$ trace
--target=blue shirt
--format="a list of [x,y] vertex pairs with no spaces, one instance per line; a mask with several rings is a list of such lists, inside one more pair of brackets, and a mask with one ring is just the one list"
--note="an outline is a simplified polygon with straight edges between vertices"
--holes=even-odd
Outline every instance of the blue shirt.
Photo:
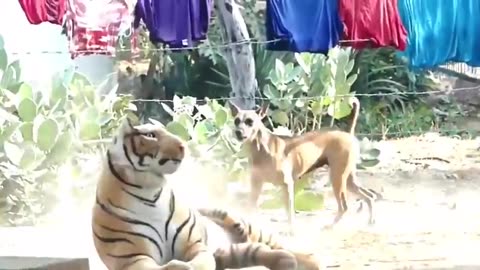
[[471,66],[480,66],[480,55],[478,52],[480,48],[480,4],[480,0],[398,0],[400,14],[404,25],[408,33],[408,44],[406,50],[398,55],[407,57],[412,68],[431,68],[445,64],[450,61],[459,62],[464,62]]
[[267,40],[283,39],[280,41],[267,43],[267,50],[302,52],[323,53],[327,54],[329,49],[337,45],[343,33],[343,25],[340,18],[338,0],[266,0],[266,30]]
[[141,19],[144,22],[150,34],[150,39],[152,43],[156,43],[161,42],[170,45],[170,47],[186,47],[195,45],[194,42],[205,39],[207,33],[213,6],[213,0],[139,0],[136,4],[134,14],[135,14],[134,27],[138,28]]

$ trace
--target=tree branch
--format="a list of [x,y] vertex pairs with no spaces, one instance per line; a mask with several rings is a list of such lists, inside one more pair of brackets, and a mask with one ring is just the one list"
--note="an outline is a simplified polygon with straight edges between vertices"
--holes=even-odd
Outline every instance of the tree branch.
[[[258,86],[255,76],[255,64],[252,46],[248,43],[233,45],[220,53],[226,61],[232,88],[231,96],[238,107],[245,109],[253,109],[255,106],[255,94]],[[223,42],[234,43],[250,40],[246,24],[243,18],[238,5],[232,0],[215,0],[215,8],[218,20],[220,25]]]

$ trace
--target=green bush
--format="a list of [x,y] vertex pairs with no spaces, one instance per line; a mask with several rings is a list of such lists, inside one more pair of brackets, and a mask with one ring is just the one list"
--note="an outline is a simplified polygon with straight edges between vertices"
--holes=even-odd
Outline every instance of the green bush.
[[85,77],[71,70],[57,74],[52,78],[50,91],[46,92],[33,89],[29,84],[22,81],[20,63],[16,61],[9,63],[7,55],[4,49],[0,47],[0,69],[2,73],[0,89],[0,207],[1,216],[0,224],[32,224],[37,216],[48,211],[56,199],[55,187],[61,179],[57,174],[59,167],[75,159],[76,154],[85,151],[86,147],[81,142],[87,140],[93,140],[111,137],[111,133],[118,125],[120,120],[127,112],[135,110],[129,102],[129,96],[117,97],[113,91],[102,99],[96,94],[93,86]]

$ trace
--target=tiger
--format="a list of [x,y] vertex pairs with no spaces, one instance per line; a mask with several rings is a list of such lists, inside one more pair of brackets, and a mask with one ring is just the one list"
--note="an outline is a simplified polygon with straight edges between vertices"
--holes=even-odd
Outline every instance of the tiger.
[[194,208],[177,198],[173,189],[168,185],[167,177],[178,171],[186,155],[186,142],[167,130],[160,122],[154,122],[134,125],[132,120],[124,118],[110,144],[106,149],[96,189],[96,198],[92,213],[92,235],[95,249],[101,260],[109,270],[207,270],[235,268],[245,269],[258,267],[276,270],[291,270],[299,268],[310,270],[321,269],[318,260],[313,254],[288,250],[281,245],[274,234],[266,232],[261,228],[221,208]]

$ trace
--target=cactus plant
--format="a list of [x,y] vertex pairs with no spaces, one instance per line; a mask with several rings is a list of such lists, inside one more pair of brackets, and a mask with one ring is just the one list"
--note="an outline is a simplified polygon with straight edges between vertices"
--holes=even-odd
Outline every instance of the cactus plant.
[[[29,84],[22,81],[20,62],[16,61],[9,63],[7,54],[3,47],[3,40],[0,35],[0,154],[0,189],[0,211],[7,220],[0,220],[1,224],[10,223],[27,222],[28,218],[32,212],[39,213],[46,209],[47,201],[55,197],[54,189],[42,189],[48,183],[55,186],[58,168],[67,162],[76,152],[81,152],[82,148],[78,148],[79,140],[98,139],[111,136],[112,131],[118,126],[121,117],[135,109],[129,102],[130,97],[117,97],[113,91],[103,99],[97,96],[91,83],[82,75],[75,72],[71,69],[53,76],[50,91],[44,92],[33,89]],[[31,201],[39,201],[41,205],[30,205]]]

